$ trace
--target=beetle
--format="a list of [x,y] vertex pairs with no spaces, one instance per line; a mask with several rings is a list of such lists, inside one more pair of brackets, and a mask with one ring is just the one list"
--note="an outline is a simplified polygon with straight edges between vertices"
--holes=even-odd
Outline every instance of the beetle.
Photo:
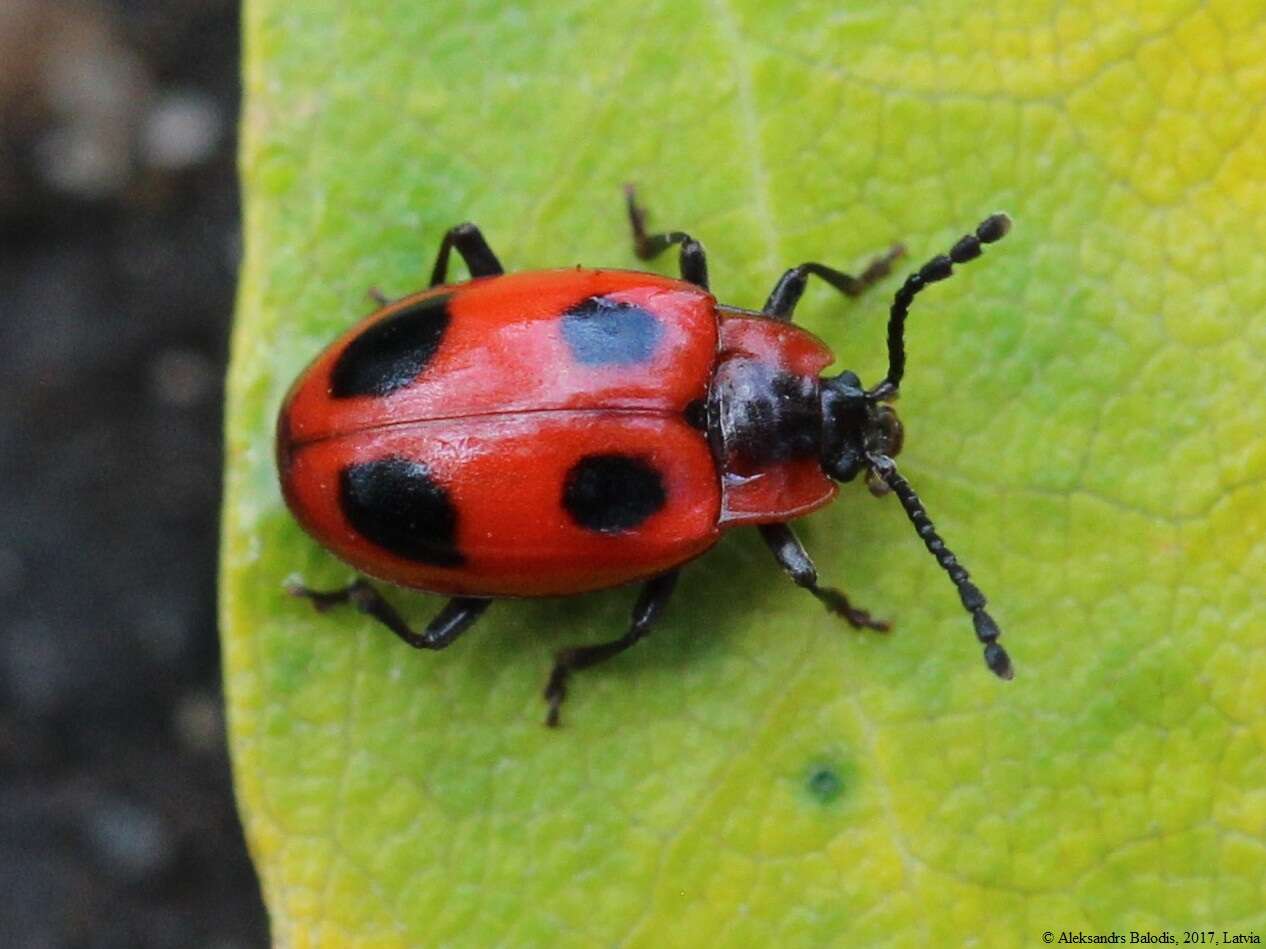
[[[681,566],[714,545],[727,529],[753,524],[790,578],[854,628],[889,629],[836,589],[819,585],[816,568],[787,522],[825,506],[837,493],[837,484],[863,476],[875,495],[894,494],[920,537],[950,579],[971,618],[989,670],[1008,680],[1013,670],[984,596],[940,537],[914,490],[894,465],[904,434],[891,402],[898,396],[906,365],[904,333],[908,310],[916,295],[1008,233],[1010,218],[998,213],[907,277],[895,294],[888,319],[886,376],[867,389],[853,371],[821,375],[835,357],[823,342],[791,321],[811,275],[853,298],[888,274],[901,244],[878,256],[857,277],[813,261],[786,270],[759,312],[721,304],[710,292],[704,247],[685,232],[646,233],[646,213],[629,186],[625,200],[636,256],[647,261],[678,245],[681,280],[630,270],[575,268],[506,274],[478,227],[464,222],[443,235],[428,289],[382,305],[318,355],[290,388],[277,419],[276,455],[283,497],[302,528],[363,575],[451,597],[425,629],[416,632],[364,577],[336,591],[289,587],[320,610],[350,603],[417,649],[443,649],[474,623],[495,598],[564,595],[641,582],[628,631],[614,640],[558,650],[545,692],[548,725],[556,726],[571,674],[619,654],[647,635],[669,601]],[[447,265],[454,249],[466,263],[470,280],[450,284]]]

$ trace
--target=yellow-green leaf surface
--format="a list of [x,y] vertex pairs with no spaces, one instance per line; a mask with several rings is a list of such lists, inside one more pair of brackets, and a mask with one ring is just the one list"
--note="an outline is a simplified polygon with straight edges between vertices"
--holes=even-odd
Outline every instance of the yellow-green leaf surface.
[[[1266,8],[1256,0],[1127,2],[628,0],[448,4],[356,0],[248,0],[243,160],[246,252],[230,389],[223,581],[226,680],[238,797],[281,945],[792,946],[1038,944],[1044,931],[1210,930],[1266,934],[1266,600],[1266,318]],[[508,268],[634,266],[618,188],[636,180],[659,226],[688,229],[708,246],[713,287],[726,302],[757,307],[783,268],[810,259],[853,269],[897,239],[918,263],[998,208],[1013,214],[1013,235],[917,301],[910,324],[903,469],[992,601],[1018,672],[1009,684],[987,673],[958,600],[891,498],[878,502],[857,484],[800,527],[824,577],[897,626],[890,638],[849,631],[782,575],[752,532],[736,534],[687,570],[660,628],[627,656],[577,675],[561,731],[543,728],[542,686],[555,648],[613,637],[627,623],[630,589],[562,601],[504,603],[444,653],[417,653],[351,610],[319,615],[281,592],[291,574],[319,587],[346,582],[351,572],[300,532],[280,501],[271,456],[272,422],[286,386],[322,345],[368,310],[367,287],[398,295],[421,286],[444,228],[475,219]],[[797,315],[871,383],[883,372],[885,311],[898,277],[855,302],[815,285]],[[442,601],[389,590],[412,623],[425,623]]]

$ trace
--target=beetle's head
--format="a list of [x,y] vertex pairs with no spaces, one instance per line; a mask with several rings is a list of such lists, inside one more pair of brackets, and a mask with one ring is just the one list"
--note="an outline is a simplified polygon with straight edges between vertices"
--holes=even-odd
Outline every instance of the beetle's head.
[[895,412],[888,403],[897,397],[905,368],[904,328],[911,301],[927,286],[950,276],[954,264],[963,264],[981,255],[982,246],[1002,239],[1011,225],[1006,215],[996,214],[983,221],[972,234],[962,237],[946,255],[938,255],[908,277],[894,297],[888,327],[888,371],[881,383],[864,390],[856,373],[846,371],[833,378],[820,380],[822,433],[820,462],[826,474],[837,481],[851,481],[864,470],[869,488],[875,495],[895,494],[920,538],[956,587],[963,605],[972,617],[978,640],[983,644],[985,662],[998,677],[1012,678],[1010,659],[997,640],[1001,632],[985,608],[985,597],[970,579],[968,573],[940,537],[915,491],[898,471],[892,459],[902,448],[903,430]]
[[876,494],[886,494],[887,489],[882,480],[875,478],[867,459],[872,456],[894,457],[902,451],[903,427],[894,409],[862,388],[858,375],[848,370],[835,377],[821,380],[820,391],[823,428],[821,463],[825,472],[836,481],[849,482],[865,469],[869,488]]

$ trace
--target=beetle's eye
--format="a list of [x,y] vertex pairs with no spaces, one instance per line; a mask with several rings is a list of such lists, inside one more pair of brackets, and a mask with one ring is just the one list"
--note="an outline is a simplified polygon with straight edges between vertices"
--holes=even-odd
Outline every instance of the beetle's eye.
[[884,453],[891,457],[898,455],[903,447],[904,435],[904,429],[902,424],[894,411],[884,405],[879,417],[879,421],[886,445],[886,449]]
[[873,469],[867,469],[865,480],[867,488],[872,495],[877,498],[882,498],[891,492],[891,490],[881,477],[877,475]]

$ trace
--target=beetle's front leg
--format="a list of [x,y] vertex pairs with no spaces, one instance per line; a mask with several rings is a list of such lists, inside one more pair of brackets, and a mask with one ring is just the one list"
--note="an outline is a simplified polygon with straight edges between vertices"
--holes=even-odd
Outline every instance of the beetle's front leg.
[[789,322],[804,291],[810,275],[817,276],[847,296],[856,297],[891,272],[892,263],[906,253],[903,245],[895,244],[886,252],[873,258],[860,275],[854,276],[816,262],[808,262],[792,268],[784,273],[771,292],[762,311],[765,315]]
[[807,590],[833,613],[843,618],[855,628],[866,628],[886,633],[891,627],[889,622],[873,618],[867,611],[853,606],[843,592],[838,589],[818,586],[816,568],[790,526],[784,523],[760,525],[759,529],[763,538],[779,563],[796,584]]

